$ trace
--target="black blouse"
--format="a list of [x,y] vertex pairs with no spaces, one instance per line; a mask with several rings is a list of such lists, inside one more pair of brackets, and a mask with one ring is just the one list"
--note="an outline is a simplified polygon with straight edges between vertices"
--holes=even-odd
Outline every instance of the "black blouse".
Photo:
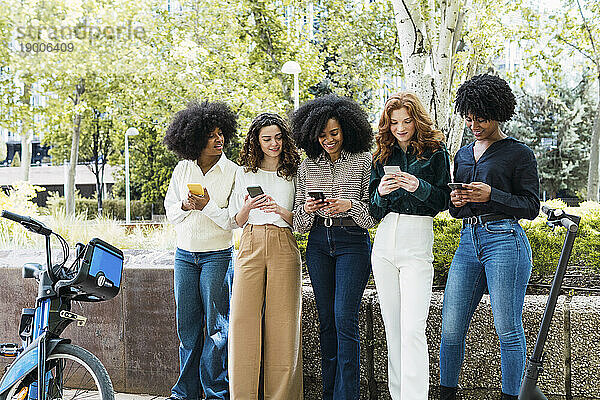
[[536,159],[531,149],[511,136],[491,144],[476,163],[473,152],[474,142],[463,147],[457,152],[454,161],[454,181],[461,183],[482,182],[491,186],[491,199],[487,202],[470,202],[462,207],[456,208],[450,200],[449,208],[450,214],[456,218],[461,218],[491,213],[511,215],[517,218],[534,219],[539,213],[540,208],[539,191],[539,182]]

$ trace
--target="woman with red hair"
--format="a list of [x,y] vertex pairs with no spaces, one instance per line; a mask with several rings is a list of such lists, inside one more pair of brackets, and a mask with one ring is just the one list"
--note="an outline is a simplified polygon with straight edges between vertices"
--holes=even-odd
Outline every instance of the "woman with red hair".
[[374,241],[372,253],[372,266],[386,333],[388,352],[388,387],[393,400],[420,400],[428,398],[429,371],[427,342],[425,334],[433,277],[433,217],[439,212],[448,208],[450,188],[449,156],[444,144],[444,135],[435,128],[432,120],[416,95],[405,92],[391,96],[387,101],[379,123],[379,132],[376,136],[377,149],[375,153],[369,188],[371,214],[381,220]]

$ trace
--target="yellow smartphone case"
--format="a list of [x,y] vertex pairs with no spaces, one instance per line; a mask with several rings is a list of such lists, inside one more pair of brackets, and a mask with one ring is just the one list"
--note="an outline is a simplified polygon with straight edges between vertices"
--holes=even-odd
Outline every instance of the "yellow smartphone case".
[[204,189],[201,184],[195,183],[188,183],[187,186],[189,190],[192,194],[199,195],[203,195],[204,193]]

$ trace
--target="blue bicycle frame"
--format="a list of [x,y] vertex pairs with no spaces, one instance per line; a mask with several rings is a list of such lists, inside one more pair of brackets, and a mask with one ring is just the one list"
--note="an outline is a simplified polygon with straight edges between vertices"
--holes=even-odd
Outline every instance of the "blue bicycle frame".
[[[70,309],[70,302],[57,295],[53,288],[52,282],[47,271],[50,265],[50,240],[48,235],[46,239],[47,267],[43,268],[39,264],[35,266],[39,280],[39,286],[34,318],[30,337],[23,339],[21,352],[7,370],[0,381],[0,400],[5,400],[11,387],[25,379],[34,380],[29,384],[28,395],[28,400],[45,400],[45,390],[48,378],[45,371],[47,355],[51,353],[58,344],[69,341],[58,337],[72,321],[60,316],[60,311]],[[30,375],[37,367],[37,380]],[[29,268],[33,268],[30,263]]]

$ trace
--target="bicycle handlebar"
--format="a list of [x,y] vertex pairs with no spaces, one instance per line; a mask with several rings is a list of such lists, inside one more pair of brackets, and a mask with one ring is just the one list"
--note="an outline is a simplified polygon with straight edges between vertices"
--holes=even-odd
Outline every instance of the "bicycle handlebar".
[[27,229],[32,232],[40,234],[46,236],[52,235],[52,230],[44,225],[43,223],[32,218],[28,216],[24,216],[4,210],[3,210],[0,216],[4,218],[8,219],[21,224]]

